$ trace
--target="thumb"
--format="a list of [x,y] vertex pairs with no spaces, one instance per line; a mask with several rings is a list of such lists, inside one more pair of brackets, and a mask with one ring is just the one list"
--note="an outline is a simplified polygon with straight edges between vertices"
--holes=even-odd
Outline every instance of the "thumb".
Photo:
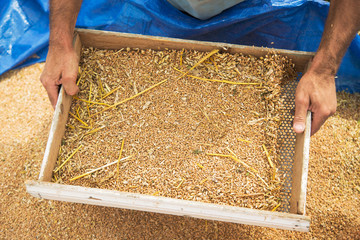
[[305,121],[308,109],[309,109],[309,97],[296,93],[295,100],[295,114],[293,124],[293,128],[296,133],[300,133],[304,132],[305,128]]

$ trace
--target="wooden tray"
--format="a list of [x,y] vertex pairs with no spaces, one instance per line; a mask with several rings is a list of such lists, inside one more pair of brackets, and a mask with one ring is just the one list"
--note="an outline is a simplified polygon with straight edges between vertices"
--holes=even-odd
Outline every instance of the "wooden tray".
[[[300,231],[309,231],[310,219],[305,214],[307,175],[308,170],[310,135],[311,114],[308,113],[305,132],[296,136],[295,153],[291,188],[290,207],[289,213],[260,210],[199,202],[133,193],[52,183],[51,179],[64,133],[72,98],[66,94],[63,88],[61,88],[52,123],[38,181],[27,181],[26,186],[28,193],[39,198],[122,208],[201,218],[206,219],[277,228]],[[201,51],[210,51],[216,48],[229,53],[241,53],[258,57],[268,55],[268,49],[230,44],[184,40],[159,37],[81,29],[76,29],[73,45],[80,56],[81,46],[94,47],[102,49],[118,49],[127,47],[134,48],[159,50],[170,49],[191,49]],[[298,72],[302,72],[309,61],[313,57],[313,53],[283,50],[276,50],[277,53],[288,57],[292,59]]]

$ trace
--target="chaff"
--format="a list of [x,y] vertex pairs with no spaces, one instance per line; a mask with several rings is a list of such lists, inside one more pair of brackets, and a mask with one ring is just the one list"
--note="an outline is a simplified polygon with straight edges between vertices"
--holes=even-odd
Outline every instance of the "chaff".
[[119,105],[135,98],[139,96],[156,87],[168,81],[167,79],[164,80],[144,90],[139,93],[132,96],[119,102],[112,105],[92,115],[93,116],[97,115],[105,111],[115,107]]
[[105,165],[90,171],[83,174],[70,179],[69,182],[70,180],[70,182],[86,176],[91,174],[95,172],[105,168],[113,165],[119,162],[119,161],[124,162],[124,161],[129,159],[130,158],[134,156],[132,155],[130,156],[128,156],[119,160],[117,160],[113,162],[109,163]]
[[76,96],[72,97],[76,100],[81,101],[87,103],[99,105],[103,105],[108,107],[110,106],[112,106],[106,103],[98,102],[90,101],[83,99],[81,99]]
[[[205,81],[216,82],[231,84],[236,85],[260,85],[260,83],[252,83],[246,82],[248,83],[240,82],[236,82],[225,80],[211,79],[200,77],[195,76],[191,75],[186,75],[189,77]],[[174,70],[179,71],[177,72],[183,73],[183,77],[184,76],[188,73],[186,73],[174,67]]]
[[84,121],[79,118],[74,114],[70,112],[69,113],[69,114],[81,123],[85,126],[88,127],[88,124],[84,122]]
[[74,152],[61,164],[58,168],[54,170],[54,173],[58,172],[71,158],[75,155],[82,146],[81,144],[78,148],[76,148]]

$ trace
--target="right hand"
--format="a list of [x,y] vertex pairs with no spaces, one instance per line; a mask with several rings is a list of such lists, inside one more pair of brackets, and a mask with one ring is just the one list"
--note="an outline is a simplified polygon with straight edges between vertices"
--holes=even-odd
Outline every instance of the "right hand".
[[[336,93],[335,80],[334,75],[323,73],[326,71],[321,71],[320,69],[316,69],[317,71],[307,71],[301,79],[296,90],[295,99],[295,114],[293,128],[296,133],[302,133],[305,128],[305,123],[306,115],[308,110],[312,112],[311,135],[315,134],[329,117],[335,113],[337,104],[336,97]],[[318,70],[322,73],[317,73]]]
[[64,48],[60,46],[53,46],[49,47],[49,51],[46,60],[45,66],[43,71],[40,77],[40,80],[45,88],[48,94],[48,96],[53,107],[55,109],[56,104],[58,99],[60,84],[64,87],[66,93],[72,96],[78,93],[79,89],[76,82],[78,71],[79,58],[74,49],[72,48]]

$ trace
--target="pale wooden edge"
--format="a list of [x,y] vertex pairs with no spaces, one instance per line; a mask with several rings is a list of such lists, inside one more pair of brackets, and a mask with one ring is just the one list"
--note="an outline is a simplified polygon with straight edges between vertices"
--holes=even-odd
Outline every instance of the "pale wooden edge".
[[[72,97],[67,95],[63,87],[61,87],[54,113],[50,131],[41,167],[39,176],[39,180],[44,181],[51,181],[52,175],[53,170],[57,159],[59,150],[61,145],[61,141],[64,134],[69,111],[71,105]],[[76,52],[80,58],[81,45],[81,41],[79,35],[76,33],[74,36],[73,44]]]
[[310,142],[311,128],[311,112],[309,111],[307,112],[305,128],[304,132],[300,134],[296,134],[295,156],[294,160],[292,180],[292,188],[290,202],[290,212],[292,213],[305,215],[306,209],[306,198],[307,184],[309,161]]
[[85,29],[81,29],[77,28],[76,31],[80,34],[83,46],[107,49],[119,49],[128,47],[133,48],[146,49],[163,50],[167,48],[179,50],[184,49],[191,49],[199,51],[210,51],[215,48],[220,49],[225,52],[234,53],[241,53],[245,55],[251,55],[257,57],[265,56],[270,51],[274,51],[281,55],[286,56],[292,59],[298,72],[302,72],[305,68],[309,60],[314,56],[313,52],[296,51],[280,49],[271,49],[267,48],[241,45],[216,42],[212,42],[188,40],[164,37],[139,35],[140,34],[133,34],[116,32]]
[[121,192],[117,191],[82,187],[78,186],[64,185],[54,183],[35,181],[26,181],[27,192],[35,197],[47,199],[87,204],[136,210],[183,216],[187,216],[204,219],[229,222],[259,226],[307,232],[309,231],[310,223],[310,218],[305,216],[293,214],[267,211],[221,205],[169,198],[149,195]]
[[306,118],[305,130],[304,131],[305,135],[304,140],[302,167],[301,184],[301,191],[299,199],[298,209],[298,213],[301,214],[305,215],[306,213],[306,203],[307,183],[308,176],[309,162],[310,143],[311,131],[311,118],[312,112],[308,111]]

